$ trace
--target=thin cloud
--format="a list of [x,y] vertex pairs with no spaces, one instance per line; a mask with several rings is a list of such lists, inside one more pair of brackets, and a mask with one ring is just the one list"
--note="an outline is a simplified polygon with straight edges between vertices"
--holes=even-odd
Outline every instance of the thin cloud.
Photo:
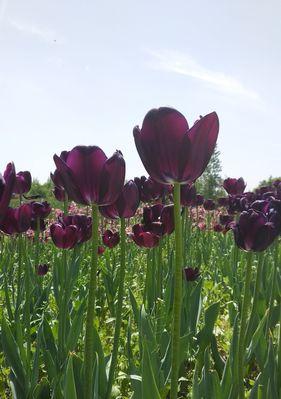
[[48,43],[54,42],[53,43],[61,44],[64,42],[62,38],[58,37],[55,31],[46,29],[39,28],[38,26],[32,24],[28,24],[22,23],[13,19],[9,19],[9,25],[13,28],[20,32],[27,34],[32,35]]
[[176,52],[170,51],[153,51],[149,50],[148,52],[152,58],[149,62],[149,66],[154,69],[167,71],[182,75],[188,76],[206,83],[218,90],[230,94],[245,97],[254,100],[260,100],[259,94],[255,91],[245,87],[239,80],[229,75],[220,72],[216,72],[208,69],[199,64],[195,59],[190,56]]

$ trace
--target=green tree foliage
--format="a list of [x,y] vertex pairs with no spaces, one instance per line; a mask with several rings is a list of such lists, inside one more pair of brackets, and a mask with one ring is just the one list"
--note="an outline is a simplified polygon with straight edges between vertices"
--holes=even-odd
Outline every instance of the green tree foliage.
[[280,180],[281,182],[281,177],[273,177],[271,176],[267,179],[263,179],[265,180],[260,181],[260,183],[259,183],[257,188],[259,188],[265,186],[271,186],[276,180]]
[[223,180],[221,174],[222,169],[220,159],[220,153],[216,146],[214,152],[208,165],[205,171],[196,183],[197,192],[203,195],[205,198],[214,199],[219,196],[223,196],[225,194],[222,188],[222,184]]

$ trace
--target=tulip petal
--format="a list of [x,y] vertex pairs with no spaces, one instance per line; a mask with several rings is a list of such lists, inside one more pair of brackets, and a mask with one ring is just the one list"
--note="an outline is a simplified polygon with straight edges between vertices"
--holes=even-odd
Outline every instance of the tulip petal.
[[217,114],[213,112],[201,118],[198,122],[197,121],[194,125],[188,132],[188,136],[191,143],[192,149],[190,156],[187,161],[186,165],[183,172],[183,180],[189,183],[191,183],[197,179],[204,171],[207,166],[210,159],[213,153],[216,143],[218,135],[219,127],[219,122]]
[[97,203],[100,205],[109,205],[115,202],[120,194],[122,190],[124,184],[125,176],[125,162],[121,152],[120,151],[116,151],[113,156],[106,161],[103,166],[100,176],[99,195]]
[[9,163],[6,168],[4,175],[5,183],[5,185],[4,190],[2,187],[2,195],[0,198],[0,221],[4,216],[6,211],[7,211],[12,194],[15,182],[16,177],[15,168],[13,163]]

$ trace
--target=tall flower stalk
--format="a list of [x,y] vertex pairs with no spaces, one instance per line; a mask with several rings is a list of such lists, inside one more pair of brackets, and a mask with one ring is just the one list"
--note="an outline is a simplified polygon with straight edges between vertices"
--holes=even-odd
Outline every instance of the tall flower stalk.
[[126,242],[125,219],[121,217],[120,247],[120,260],[119,279],[118,296],[116,314],[116,318],[114,338],[113,349],[109,373],[108,382],[107,388],[106,399],[110,399],[112,388],[115,371],[117,363],[118,352],[119,342],[121,327],[122,318],[123,300],[124,290],[126,258]]
[[242,306],[241,313],[240,329],[239,333],[238,344],[238,359],[237,363],[238,371],[238,387],[239,399],[245,399],[244,382],[244,364],[245,346],[245,342],[247,322],[248,315],[251,299],[250,285],[251,281],[252,263],[252,252],[247,252],[247,260],[245,281],[244,285]]
[[182,224],[181,217],[180,194],[180,184],[175,182],[174,187],[174,210],[175,232],[175,252],[176,256],[175,260],[174,283],[174,291],[173,314],[172,341],[172,355],[171,382],[171,386],[170,399],[177,399],[178,383],[179,357],[180,335],[181,313],[182,291],[182,264],[183,260],[182,241]]
[[89,286],[87,311],[86,322],[85,342],[84,351],[84,373],[85,399],[92,399],[92,379],[93,365],[94,331],[93,331],[95,312],[95,302],[96,296],[97,278],[98,256],[98,239],[99,235],[98,226],[99,220],[98,205],[94,204],[92,206],[92,232],[91,265]]

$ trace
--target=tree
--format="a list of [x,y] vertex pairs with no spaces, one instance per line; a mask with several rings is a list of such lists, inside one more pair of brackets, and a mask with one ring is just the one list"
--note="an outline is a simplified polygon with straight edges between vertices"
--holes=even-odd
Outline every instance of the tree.
[[205,198],[214,199],[219,196],[223,196],[224,192],[222,188],[222,184],[223,180],[221,174],[222,169],[220,159],[220,152],[216,146],[214,152],[206,169],[202,175],[196,183],[196,186],[198,193],[202,194]]

